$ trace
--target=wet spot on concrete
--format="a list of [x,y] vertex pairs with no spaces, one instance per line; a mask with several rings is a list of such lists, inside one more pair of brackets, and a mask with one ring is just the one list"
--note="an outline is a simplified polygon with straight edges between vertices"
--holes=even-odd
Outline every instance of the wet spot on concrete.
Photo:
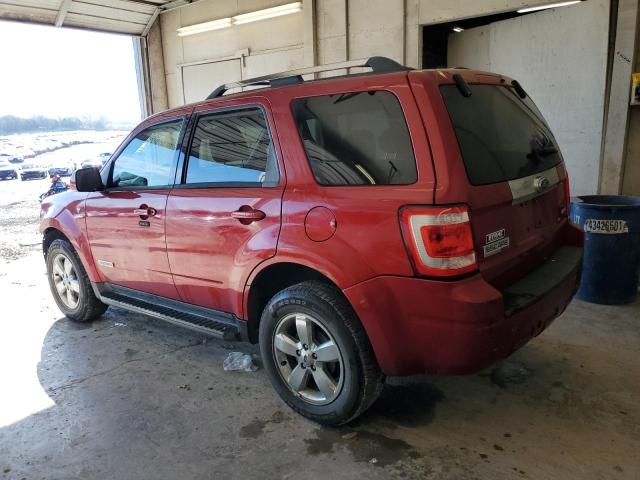
[[381,434],[359,429],[356,436],[346,435],[349,431],[338,429],[320,428],[316,433],[315,438],[304,439],[307,446],[307,453],[311,455],[326,454],[331,454],[335,448],[346,448],[352,455],[357,462],[368,463],[377,467],[383,467],[407,460],[417,460],[423,456],[403,440],[391,438]]
[[400,461],[407,458],[411,453],[413,459],[418,458],[419,454],[408,444],[404,441],[399,439],[393,439],[380,434],[363,431],[361,431],[356,439],[347,443],[347,446],[353,455],[356,461],[363,462],[368,462],[372,458],[377,458],[376,466],[383,467]]
[[499,451],[504,451],[504,448],[501,446],[497,444],[494,444],[493,446],[494,450]]
[[263,432],[265,426],[267,422],[256,418],[251,422],[240,429],[240,436],[247,438],[256,438],[260,436]]
[[265,427],[270,423],[274,424],[278,424],[282,423],[287,420],[288,417],[280,410],[276,410],[269,419],[263,420],[256,418],[251,422],[240,429],[240,436],[246,438],[256,438],[261,435],[264,431]]
[[479,453],[479,457],[484,460],[488,459],[488,455],[483,453]]
[[429,424],[434,420],[436,404],[444,400],[444,394],[437,388],[425,382],[405,385],[386,385],[378,400],[374,404],[365,414],[352,424],[358,426],[383,421],[410,427]]
[[614,465],[614,470],[616,470],[618,472],[622,473],[624,471],[623,468],[617,465],[615,467]]
[[340,437],[337,430],[333,430],[325,428],[321,428],[317,433],[315,438],[309,438],[304,440],[307,445],[307,453],[311,455],[328,454],[332,452],[335,444],[340,440]]
[[272,415],[269,422],[278,424],[284,422],[287,418],[287,416],[280,410],[276,410]]
[[532,377],[534,372],[521,362],[511,361],[504,361],[495,367],[492,371],[490,377],[492,382],[502,388],[506,388],[510,385],[515,384],[522,384]]

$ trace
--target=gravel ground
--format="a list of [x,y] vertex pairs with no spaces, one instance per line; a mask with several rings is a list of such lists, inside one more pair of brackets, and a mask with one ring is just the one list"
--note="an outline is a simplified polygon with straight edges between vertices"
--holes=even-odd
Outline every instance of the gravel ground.
[[32,180],[26,181],[14,180],[0,181],[0,232],[0,261],[5,262],[13,261],[41,248],[41,237],[38,230],[40,204],[38,197],[50,187],[50,179],[44,180]]
[[[41,238],[38,229],[40,204],[38,196],[48,190],[50,186],[50,179],[21,181],[17,180],[6,180],[0,181],[0,262],[9,262],[23,257],[32,252],[40,250]],[[48,166],[62,162],[73,161],[77,164],[89,158],[96,158],[100,152],[113,152],[125,134],[121,132],[106,132],[104,141],[96,143],[82,144],[60,149],[42,154],[28,160],[28,162]],[[62,180],[68,182],[68,177]]]

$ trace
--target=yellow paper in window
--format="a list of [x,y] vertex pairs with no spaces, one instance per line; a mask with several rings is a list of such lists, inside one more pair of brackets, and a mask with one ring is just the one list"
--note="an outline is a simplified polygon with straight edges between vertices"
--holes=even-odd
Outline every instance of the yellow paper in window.
[[640,105],[640,73],[632,73],[632,78],[631,101],[631,105]]

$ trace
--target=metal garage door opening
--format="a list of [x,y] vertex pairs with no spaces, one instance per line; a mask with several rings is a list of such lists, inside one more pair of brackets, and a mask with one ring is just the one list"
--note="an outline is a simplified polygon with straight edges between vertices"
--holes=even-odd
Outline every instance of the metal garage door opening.
[[104,157],[111,153],[141,116],[141,104],[139,99],[134,46],[129,35],[118,35],[74,29],[61,29],[40,25],[2,21],[0,25],[0,44],[14,47],[0,49],[0,63],[8,67],[0,79],[0,154],[19,168],[18,176],[25,179],[30,176],[29,167],[36,168],[35,177],[44,176],[42,170],[49,170],[64,166],[71,171],[86,162],[98,160],[101,153]]
[[[41,195],[49,195],[67,188],[73,171],[81,167],[102,165],[141,117],[133,42],[130,35],[120,35],[75,29],[58,29],[48,26],[0,20],[0,63],[3,67],[0,77],[0,203],[0,263],[18,261],[41,249],[41,239],[36,225]],[[51,399],[42,391],[36,368],[39,351],[32,359],[13,363],[11,377],[19,394],[5,400],[0,413],[0,428],[52,405]],[[41,345],[46,331],[32,324],[25,333],[37,345]],[[0,349],[14,359],[20,355],[19,348],[12,341]],[[7,318],[21,318],[22,312],[5,305],[2,312]],[[4,331],[0,337],[10,338],[15,332]],[[3,300],[12,295],[4,291]]]
[[[503,74],[518,79],[544,114],[556,136],[571,175],[573,194],[585,194],[596,191],[598,187],[600,156],[603,133],[603,114],[605,99],[609,33],[609,2],[605,0],[589,0],[562,7],[533,11],[516,11],[424,27],[423,33],[423,66],[429,68],[445,66],[471,68]],[[585,52],[579,58],[575,52]]]

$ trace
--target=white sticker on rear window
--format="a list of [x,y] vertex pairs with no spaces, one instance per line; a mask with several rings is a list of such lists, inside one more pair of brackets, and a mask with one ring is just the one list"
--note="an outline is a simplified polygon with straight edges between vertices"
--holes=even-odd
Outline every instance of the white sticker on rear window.
[[628,226],[626,220],[618,220],[612,219],[608,220],[592,219],[586,219],[584,225],[584,233],[611,234],[617,234],[628,233]]

